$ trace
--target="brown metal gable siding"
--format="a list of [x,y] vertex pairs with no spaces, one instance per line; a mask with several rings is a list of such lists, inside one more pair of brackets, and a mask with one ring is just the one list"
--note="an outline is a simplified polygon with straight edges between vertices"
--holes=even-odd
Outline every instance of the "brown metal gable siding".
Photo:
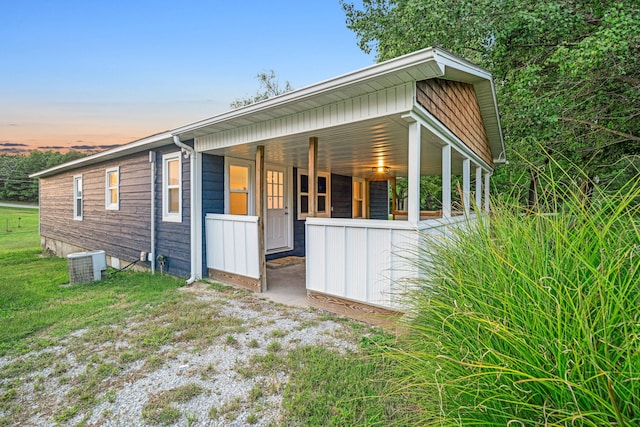
[[417,102],[426,109],[486,162],[493,167],[492,155],[476,95],[472,84],[440,79],[417,81]]

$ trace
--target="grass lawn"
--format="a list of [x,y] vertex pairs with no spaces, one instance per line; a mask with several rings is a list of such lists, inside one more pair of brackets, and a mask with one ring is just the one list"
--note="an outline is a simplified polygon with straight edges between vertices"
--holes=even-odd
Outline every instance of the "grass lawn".
[[[3,219],[21,217],[21,227],[2,236],[0,254],[0,410],[0,425],[30,425],[32,413],[43,414],[42,422],[66,425],[84,425],[97,416],[96,424],[114,418],[120,397],[135,381],[169,365],[189,363],[192,382],[169,390],[149,390],[148,403],[141,409],[137,424],[170,424],[214,420],[224,423],[243,417],[245,424],[260,424],[274,395],[283,396],[278,410],[285,421],[268,425],[378,425],[389,425],[404,402],[380,399],[387,367],[381,358],[368,357],[380,351],[376,341],[390,338],[365,325],[319,312],[305,314],[303,319],[299,311],[261,301],[250,293],[215,284],[207,285],[203,295],[184,289],[182,279],[145,273],[111,271],[107,279],[87,285],[59,286],[68,282],[67,260],[41,254],[37,246],[37,211],[2,208]],[[217,371],[215,364],[197,368],[191,360],[206,352],[216,353],[234,347],[242,353],[256,355],[232,368],[239,379],[257,384],[246,394],[234,398],[216,395]],[[324,322],[338,323],[339,338],[355,343],[356,351],[339,352],[323,345],[298,346],[287,335],[303,330],[313,335]],[[207,398],[211,403],[207,414],[194,414],[183,408],[187,401]],[[225,314],[224,308],[239,303],[244,311],[257,310],[256,320]],[[257,327],[265,337],[243,342],[242,335]],[[282,329],[279,321],[294,322],[290,330]],[[268,313],[278,320],[264,321]],[[286,376],[286,382],[282,383],[277,371]],[[62,401],[56,396],[64,389]],[[215,404],[216,400],[228,400],[223,404]]]
[[169,292],[181,286],[182,280],[169,276],[152,276],[145,273],[121,274],[88,286],[78,286],[60,287],[68,282],[67,259],[41,255],[38,249],[0,253],[0,269],[3,273],[0,277],[0,316],[3,326],[0,330],[0,357],[8,352],[12,353],[33,350],[34,346],[47,345],[47,342],[39,343],[38,338],[41,332],[46,331],[49,337],[60,337],[72,331],[92,325],[96,326],[113,323],[126,317],[133,316],[149,310],[156,305],[169,302],[176,297],[175,293]]
[[0,253],[22,249],[35,248],[39,247],[39,210],[26,208],[10,208],[0,206]]

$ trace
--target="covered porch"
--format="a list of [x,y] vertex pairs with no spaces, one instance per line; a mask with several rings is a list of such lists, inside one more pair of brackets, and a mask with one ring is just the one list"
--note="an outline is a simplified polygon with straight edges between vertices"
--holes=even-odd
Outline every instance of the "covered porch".
[[[446,234],[451,227],[461,227],[483,210],[489,210],[489,184],[495,157],[503,154],[493,87],[488,73],[456,57],[427,49],[228,113],[177,131],[186,138],[194,138],[198,179],[195,189],[202,220],[203,275],[265,293],[269,290],[266,261],[292,256],[305,257],[305,290],[308,297],[316,302],[347,306],[357,311],[403,309],[400,298],[405,282],[419,274],[411,259],[423,233]],[[441,202],[435,213],[421,210],[421,176],[439,176],[442,183],[439,193]],[[406,181],[408,191],[399,210],[395,187],[399,178]]]
[[[396,310],[401,308],[400,298],[402,282],[418,275],[410,257],[419,243],[421,233],[442,233],[473,218],[479,209],[489,209],[489,168],[429,130],[421,119],[409,115],[368,122],[366,126],[347,126],[320,132],[315,136],[296,136],[201,153],[205,156],[217,156],[225,159],[226,197],[226,213],[218,214],[206,213],[205,222],[208,272],[210,277],[261,292],[269,292],[267,261],[294,254],[306,258],[304,287],[309,298],[320,304],[329,303],[348,306],[357,311],[368,310],[364,306]],[[420,206],[420,176],[439,175],[443,183],[440,196],[442,200],[441,210],[425,215]],[[407,180],[406,214],[398,216],[393,188],[398,177]],[[279,249],[268,242],[284,237]],[[242,182],[234,196],[235,181]]]

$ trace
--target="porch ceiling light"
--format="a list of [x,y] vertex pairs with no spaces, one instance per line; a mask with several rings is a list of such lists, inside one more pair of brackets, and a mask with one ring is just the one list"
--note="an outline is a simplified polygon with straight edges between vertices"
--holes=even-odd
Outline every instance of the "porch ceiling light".
[[371,172],[375,174],[379,174],[384,175],[388,174],[390,169],[389,166],[376,166],[371,168]]

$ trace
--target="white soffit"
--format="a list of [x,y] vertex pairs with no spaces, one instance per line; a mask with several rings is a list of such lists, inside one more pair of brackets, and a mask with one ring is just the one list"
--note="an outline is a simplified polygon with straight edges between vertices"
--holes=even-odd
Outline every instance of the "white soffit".
[[444,67],[437,62],[434,48],[429,48],[377,64],[318,83],[292,91],[276,97],[218,115],[208,119],[175,129],[172,133],[180,135],[183,140],[205,135],[216,132],[304,111],[338,101],[352,98],[410,82],[444,76]]
[[503,156],[504,149],[495,96],[491,75],[488,71],[462,58],[456,56],[442,49],[428,48],[371,66],[244,107],[221,114],[208,119],[175,129],[171,132],[180,135],[183,140],[201,137],[231,129],[235,129],[307,111],[343,100],[351,99],[407,83],[434,78],[441,78],[473,84],[476,90],[492,152],[497,158]]
[[442,78],[474,84],[485,123],[492,151],[497,156],[504,156],[504,145],[501,132],[494,89],[489,72],[440,48],[428,48],[421,50],[286,93],[282,95],[181,127],[154,135],[90,156],[63,164],[31,175],[31,177],[43,177],[154,148],[173,143],[172,135],[178,135],[184,140],[254,124],[328,105],[337,101],[353,98],[411,82],[434,78]]

